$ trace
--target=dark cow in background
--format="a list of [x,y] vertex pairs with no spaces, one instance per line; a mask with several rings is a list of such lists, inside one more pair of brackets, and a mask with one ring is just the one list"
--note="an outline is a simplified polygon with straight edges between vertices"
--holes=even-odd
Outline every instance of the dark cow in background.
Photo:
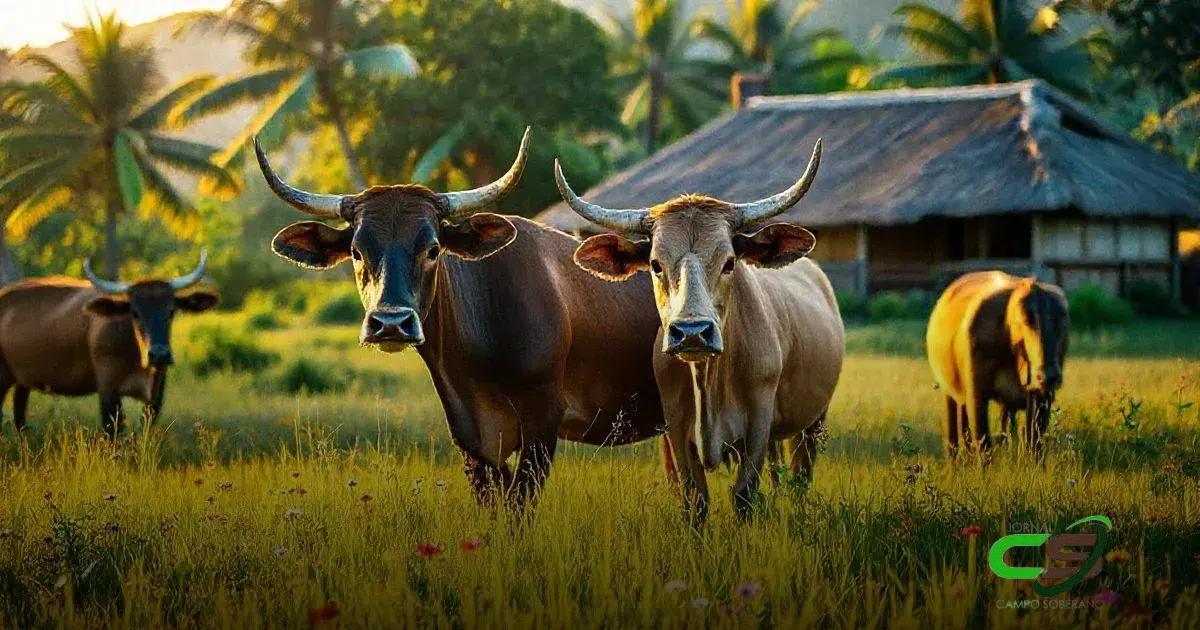
[[799,202],[809,188],[819,167],[821,144],[819,140],[804,175],[790,188],[776,196],[750,203],[737,204],[690,194],[651,208],[611,210],[587,202],[574,195],[556,162],[556,180],[565,202],[585,219],[627,235],[643,236],[635,241],[618,234],[597,235],[584,242],[573,256],[578,266],[603,279],[619,282],[645,276],[637,271],[649,270],[661,322],[660,351],[655,353],[655,370],[663,401],[671,445],[687,505],[698,522],[705,518],[708,497],[705,470],[714,468],[733,452],[739,460],[737,479],[731,493],[739,516],[749,516],[768,457],[781,439],[793,439],[792,470],[797,476],[810,480],[818,441],[840,373],[844,355],[844,329],[833,290],[824,273],[807,256],[815,244],[815,236],[800,226],[784,223],[763,224]]
[[0,400],[13,388],[14,423],[19,430],[25,426],[28,397],[31,390],[71,396],[99,393],[102,425],[112,437],[120,431],[123,423],[121,396],[129,396],[145,403],[144,419],[151,423],[161,410],[168,367],[174,362],[170,342],[170,327],[176,311],[199,312],[212,308],[218,301],[217,295],[203,291],[178,294],[201,280],[205,269],[204,252],[196,269],[184,276],[168,280],[144,280],[132,283],[102,280],[93,274],[88,263],[84,266],[90,282],[60,277],[26,280],[0,291]]
[[1063,381],[1063,368],[1068,345],[1069,318],[1067,300],[1061,288],[1029,278],[1018,278],[999,271],[965,274],[946,288],[931,314],[926,337],[929,361],[936,380],[945,395],[946,412],[945,433],[949,454],[955,455],[962,441],[985,450],[990,447],[988,403],[995,400],[1003,407],[1002,420],[1006,431],[1020,409],[1025,411],[1025,444],[1038,452],[1055,396]]
[[[446,414],[452,439],[464,456],[466,472],[478,499],[487,504],[503,488],[517,505],[535,496],[548,474],[558,438],[599,445],[626,444],[660,434],[663,423],[649,356],[657,325],[648,284],[614,285],[577,272],[570,258],[579,241],[563,233],[527,220],[484,212],[517,184],[527,158],[528,130],[513,165],[499,180],[476,190],[441,194],[418,185],[375,186],[355,195],[318,195],[294,189],[276,176],[260,148],[257,152],[262,171],[275,194],[304,213],[347,224],[342,228],[306,220],[283,229],[274,239],[273,251],[299,265],[322,270],[350,260],[366,312],[360,336],[362,344],[390,353],[413,346],[427,365]],[[511,474],[505,460],[519,452],[518,470]]]

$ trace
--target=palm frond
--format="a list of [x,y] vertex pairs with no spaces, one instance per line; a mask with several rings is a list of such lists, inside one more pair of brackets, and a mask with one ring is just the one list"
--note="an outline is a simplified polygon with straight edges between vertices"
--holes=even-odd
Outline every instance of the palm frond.
[[152,220],[163,225],[172,236],[183,239],[193,236],[200,226],[200,218],[193,205],[181,195],[165,176],[161,173],[145,153],[138,152],[136,156],[137,166],[145,183],[146,198],[139,208],[139,213],[145,220]]
[[50,76],[45,80],[45,84],[54,88],[61,96],[65,96],[74,106],[85,112],[95,121],[99,116],[98,107],[92,96],[77,79],[57,62],[42,53],[25,53],[17,56],[18,62],[31,64]]
[[982,64],[967,62],[923,64],[896,66],[883,69],[872,75],[868,85],[875,86],[885,86],[894,81],[902,82],[909,85],[931,86],[936,85],[965,85],[978,83],[986,76],[987,68]]
[[429,182],[438,166],[445,162],[453,153],[465,134],[466,128],[464,124],[460,122],[450,127],[423,153],[414,166],[410,179],[415,183],[425,184]]
[[135,129],[144,130],[158,129],[165,125],[170,118],[173,111],[184,102],[212,85],[214,79],[212,75],[206,74],[201,74],[186,79],[178,84],[147,106],[130,121],[129,125]]
[[72,193],[68,188],[62,187],[48,189],[43,193],[32,197],[14,208],[4,220],[5,236],[16,241],[23,240],[39,224],[51,215],[63,209],[72,200]]
[[978,34],[969,30],[953,18],[926,5],[917,3],[903,4],[895,10],[893,14],[904,19],[906,26],[934,35],[947,42],[952,42],[955,48],[964,49],[980,48],[981,42]]
[[884,30],[887,34],[895,36],[905,41],[912,50],[923,57],[942,61],[959,60],[966,60],[972,53],[973,47],[963,45],[957,38],[948,36],[943,32],[934,31],[904,24],[890,25]]
[[260,137],[263,147],[269,149],[279,145],[285,137],[285,123],[288,118],[297,115],[311,106],[315,93],[315,80],[313,71],[307,71],[290,81],[260,110],[246,127],[215,157],[214,162],[225,169],[239,163],[251,141],[256,136]]
[[81,156],[69,153],[62,153],[31,162],[0,176],[0,205],[19,205],[43,191],[57,186],[63,176],[76,166],[82,160]]
[[93,137],[89,130],[72,127],[66,128],[34,126],[21,126],[0,131],[0,149],[10,159],[33,155],[44,155],[48,153],[79,152],[86,150],[86,142]]
[[146,153],[152,158],[178,170],[201,178],[200,187],[202,192],[227,198],[241,191],[241,181],[233,172],[214,163],[213,159],[219,154],[219,149],[210,145],[154,134],[145,136]]
[[125,208],[132,209],[140,205],[143,191],[140,171],[135,153],[143,143],[141,137],[133,130],[126,128],[120,130],[115,137],[113,145],[113,164],[121,198]]
[[411,76],[419,72],[419,66],[407,47],[400,44],[390,44],[350,51],[343,54],[341,60],[353,74],[375,78],[390,78]]
[[292,68],[277,68],[231,79],[216,86],[182,106],[172,118],[172,124],[176,126],[184,125],[201,117],[220,113],[243,103],[278,95],[287,83],[295,78],[299,72]]

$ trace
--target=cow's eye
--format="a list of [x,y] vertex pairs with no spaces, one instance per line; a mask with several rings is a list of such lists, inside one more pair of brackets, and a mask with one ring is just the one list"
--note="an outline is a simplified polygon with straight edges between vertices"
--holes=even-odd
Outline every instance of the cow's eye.
[[440,246],[436,244],[430,246],[426,253],[428,260],[435,260],[439,256],[440,252]]
[[661,263],[657,260],[651,260],[650,265],[652,272],[657,275],[661,275],[663,273],[663,269]]
[[729,274],[733,272],[735,267],[735,259],[731,257],[724,264],[722,268],[722,274]]
[[358,248],[353,248],[352,246],[351,252],[351,256],[354,261],[358,262],[362,262],[363,258],[362,254]]

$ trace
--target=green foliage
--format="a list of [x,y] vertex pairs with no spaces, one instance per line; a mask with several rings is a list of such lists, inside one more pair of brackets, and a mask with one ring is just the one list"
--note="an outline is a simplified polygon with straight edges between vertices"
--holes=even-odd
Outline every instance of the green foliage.
[[1091,329],[1101,326],[1124,324],[1134,320],[1135,311],[1129,302],[1113,294],[1103,286],[1095,284],[1085,284],[1069,291],[1068,296],[1071,325],[1082,329]]
[[865,319],[869,316],[868,299],[857,292],[838,292],[836,296],[840,314],[844,320],[860,320]]
[[888,32],[904,40],[921,60],[915,64],[901,63],[885,68],[871,80],[878,85],[962,85],[1011,82],[1036,77],[1076,95],[1088,95],[1091,91],[1090,79],[1094,74],[1093,59],[1102,56],[1106,48],[1103,33],[1098,31],[1070,40],[1059,22],[1059,7],[1035,4],[1026,0],[960,0],[960,18],[956,19],[925,4],[911,3],[900,5],[893,14],[902,21],[889,27]]
[[632,16],[627,21],[611,16],[609,29],[612,34],[615,54],[613,70],[625,96],[620,120],[629,127],[639,129],[644,138],[644,148],[648,154],[653,153],[660,143],[679,137],[701,125],[725,105],[729,76],[722,62],[707,58],[697,51],[702,28],[679,0],[632,0]]
[[246,296],[243,307],[247,328],[251,330],[274,330],[284,327],[284,322],[279,313],[280,309],[275,303],[271,295],[260,290],[255,290]]
[[360,323],[365,315],[360,296],[354,286],[338,285],[323,298],[310,303],[310,312],[314,322],[322,324],[351,324]]
[[[0,166],[0,205],[4,210],[6,233],[20,239],[53,214],[68,208],[93,221],[102,214],[111,225],[121,216],[138,209],[143,219],[153,220],[176,236],[191,235],[198,223],[197,211],[167,177],[162,167],[199,176],[211,193],[233,193],[239,185],[227,171],[210,163],[214,147],[166,136],[168,113],[208,84],[208,77],[194,77],[159,94],[160,79],[152,47],[145,41],[131,39],[126,26],[110,13],[72,30],[73,58],[66,66],[37,51],[22,54],[18,60],[47,75],[40,83],[6,85],[0,102],[8,128],[0,127],[0,151],[9,157]],[[118,243],[107,242],[107,259],[112,266],[119,262]],[[115,277],[119,270],[110,267],[107,272]]]
[[[219,161],[224,165],[239,164],[251,139],[258,135],[269,150],[281,144],[290,132],[303,123],[328,122],[344,137],[348,132],[345,111],[352,89],[372,80],[390,80],[415,74],[418,65],[406,48],[393,40],[395,35],[384,3],[368,0],[287,0],[277,4],[253,0],[234,0],[228,10],[194,13],[187,28],[238,33],[250,41],[246,56],[255,69],[241,76],[230,78],[189,103],[176,117],[182,122],[224,111],[243,102],[263,101],[263,107],[223,152]],[[353,147],[346,143],[342,147],[353,185],[360,188],[365,185]]]
[[1139,316],[1161,318],[1181,317],[1187,315],[1187,311],[1181,302],[1172,295],[1170,290],[1164,283],[1148,278],[1138,278],[1130,283],[1127,289],[1127,296],[1130,304]]
[[279,361],[279,355],[271,351],[263,349],[250,334],[227,326],[209,325],[201,325],[192,329],[188,337],[188,362],[193,372],[200,376],[207,376],[217,372],[234,372],[259,373]]
[[867,307],[869,319],[873,322],[878,322],[896,320],[922,320],[927,319],[932,309],[933,302],[931,296],[926,292],[918,290],[914,290],[903,293],[890,291],[877,293],[869,299]]
[[321,394],[342,391],[346,389],[348,383],[345,377],[323,362],[301,357],[288,362],[272,379],[278,390],[291,394],[303,393],[308,394]]
[[724,74],[728,76],[738,71],[768,74],[771,80],[771,92],[781,94],[826,92],[847,89],[850,71],[865,62],[852,43],[843,38],[838,29],[822,29],[806,31],[801,26],[820,4],[815,0],[799,1],[790,16],[786,16],[782,0],[738,0],[726,2],[728,12],[727,23],[711,18],[701,19],[697,26],[703,37],[722,47],[727,56]]
[[[399,36],[422,62],[423,72],[409,80],[379,85],[346,85],[347,94],[357,94],[350,112],[366,130],[359,144],[364,166],[376,182],[419,182],[438,190],[457,190],[488,183],[505,171],[514,157],[525,126],[534,128],[526,176],[498,208],[503,213],[530,215],[559,199],[552,178],[532,175],[550,172],[556,156],[583,188],[596,183],[607,170],[597,132],[619,130],[612,80],[609,76],[605,35],[587,16],[554,0],[507,2],[464,0],[456,2],[419,1],[394,4],[392,16]],[[320,135],[303,171],[317,190],[335,189],[339,184],[327,165],[339,138],[329,132]]]
[[1078,3],[1089,5],[1117,27],[1112,38],[1116,63],[1128,70],[1139,83],[1162,90],[1178,101],[1200,89],[1200,33],[1195,26],[1200,23],[1200,3],[1184,1],[1164,2],[1160,0],[1073,0]]

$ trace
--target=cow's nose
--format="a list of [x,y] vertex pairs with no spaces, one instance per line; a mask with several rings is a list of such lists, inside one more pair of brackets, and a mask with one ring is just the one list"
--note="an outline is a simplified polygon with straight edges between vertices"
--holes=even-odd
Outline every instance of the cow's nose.
[[171,365],[174,363],[172,350],[169,345],[161,344],[150,345],[147,353],[149,362],[154,365]]
[[720,340],[716,323],[710,320],[679,320],[670,323],[667,328],[665,352],[676,354],[683,353],[717,354],[722,351],[722,344]]
[[371,343],[388,343],[419,344],[423,342],[423,335],[418,317],[415,311],[409,307],[395,310],[381,311],[374,311],[368,315],[365,327],[364,341]]
[[1061,373],[1052,371],[1046,373],[1044,377],[1044,386],[1047,391],[1055,391],[1062,385],[1062,377]]

